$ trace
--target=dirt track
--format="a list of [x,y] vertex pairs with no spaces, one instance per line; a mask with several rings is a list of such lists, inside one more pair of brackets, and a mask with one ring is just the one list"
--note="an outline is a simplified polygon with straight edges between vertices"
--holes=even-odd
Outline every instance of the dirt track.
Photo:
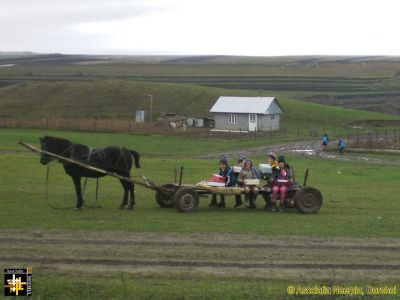
[[2,230],[0,234],[0,264],[4,266],[13,266],[30,265],[37,269],[46,269],[51,268],[57,271],[76,270],[91,272],[102,270],[110,272],[120,271],[143,274],[161,274],[167,271],[170,273],[198,275],[205,274],[217,274],[224,276],[275,278],[296,278],[300,276],[305,279],[341,279],[345,280],[372,279],[386,280],[400,277],[400,241],[395,239],[383,239],[292,237],[269,237],[253,235],[219,234],[197,234],[187,235],[167,234],[81,231],[77,232],[35,232],[11,230]]
[[[200,157],[202,159],[210,159],[223,157],[234,158],[243,157],[266,156],[269,152],[273,151],[280,154],[289,153],[306,156],[316,156],[325,159],[345,161],[359,161],[392,165],[400,165],[400,160],[397,156],[393,156],[391,160],[389,160],[373,157],[361,153],[355,154],[350,154],[340,155],[335,151],[330,151],[326,152],[320,150],[321,145],[320,141],[314,141],[303,141],[280,144],[263,146],[252,147],[220,153],[215,153]],[[337,144],[337,142],[332,140],[330,148]]]

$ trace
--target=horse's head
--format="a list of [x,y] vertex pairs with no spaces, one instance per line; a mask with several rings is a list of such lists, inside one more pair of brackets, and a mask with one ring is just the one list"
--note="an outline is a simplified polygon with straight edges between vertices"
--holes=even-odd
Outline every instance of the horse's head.
[[134,163],[136,168],[140,168],[141,167],[139,162],[140,158],[140,154],[136,151],[134,150],[130,150],[130,152],[134,159]]
[[[70,141],[64,139],[46,136],[44,138],[40,137],[41,150],[63,156],[67,156],[66,155],[72,144]],[[56,159],[44,153],[41,153],[40,163],[44,165],[48,164],[50,162]]]

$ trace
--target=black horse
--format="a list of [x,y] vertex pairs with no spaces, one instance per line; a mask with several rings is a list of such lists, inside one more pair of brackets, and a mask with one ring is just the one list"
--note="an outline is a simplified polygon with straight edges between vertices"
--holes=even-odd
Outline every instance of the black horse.
[[[132,157],[133,157],[136,168],[140,168],[139,159],[140,157],[138,152],[119,146],[111,146],[100,149],[93,149],[85,145],[79,144],[75,144],[66,139],[46,136],[40,139],[42,150],[68,158],[73,159],[86,164],[103,169],[110,172],[116,173],[122,176],[130,178],[130,172],[133,162]],[[81,177],[97,178],[105,176],[105,174],[93,171],[65,161],[60,161],[63,165],[66,173],[72,178],[75,186],[77,199],[76,208],[78,210],[83,206],[83,200],[81,186]],[[135,204],[134,184],[126,181],[120,180],[124,190],[123,200],[120,206],[123,210],[127,204],[128,197],[130,192],[130,201],[128,209],[133,209]],[[45,165],[51,161],[56,159],[43,153],[40,160],[41,164]]]

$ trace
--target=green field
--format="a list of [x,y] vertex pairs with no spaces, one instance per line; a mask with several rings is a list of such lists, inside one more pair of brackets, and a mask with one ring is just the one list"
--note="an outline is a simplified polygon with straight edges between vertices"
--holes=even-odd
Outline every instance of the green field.
[[[262,234],[283,234],[278,229],[285,225],[285,233],[291,235],[374,236],[399,237],[397,214],[397,209],[386,210],[396,199],[400,175],[397,171],[397,167],[330,161],[320,159],[288,156],[288,160],[295,166],[299,173],[307,167],[311,169],[310,185],[318,187],[325,196],[323,211],[319,214],[311,217],[292,213],[290,219],[283,219],[278,214],[268,218],[271,223],[265,226],[265,211],[258,211],[250,214],[236,210],[227,209],[224,213],[206,209],[207,201],[202,201],[201,208],[202,212],[191,215],[178,214],[170,210],[161,210],[155,205],[153,191],[137,187],[138,209],[134,213],[137,218],[131,219],[131,213],[117,211],[119,218],[115,220],[115,213],[113,209],[118,207],[122,191],[118,182],[112,178],[101,179],[101,202],[106,210],[85,210],[82,214],[85,218],[77,218],[77,213],[53,210],[46,214],[48,210],[47,203],[43,203],[43,183],[45,168],[38,163],[38,158],[32,154],[18,154],[2,154],[2,173],[11,175],[2,177],[3,199],[13,211],[17,211],[23,220],[15,219],[15,223],[5,222],[0,226],[24,228],[28,226],[36,228],[56,228],[61,225],[65,229],[87,229],[100,230],[104,229],[137,231],[174,232],[256,232]],[[157,143],[163,144],[158,138],[146,137],[136,140],[132,136],[130,143],[124,143],[123,136],[115,136],[114,141],[140,151],[143,155],[141,169],[133,171],[135,175],[141,174],[161,184],[173,182],[173,166],[183,165],[185,169],[184,183],[195,183],[203,180],[216,171],[218,159],[205,160],[191,159],[189,153],[183,153],[179,158],[173,150],[168,155],[167,148],[158,148]],[[74,206],[74,195],[70,181],[60,166],[56,165],[52,170],[51,186],[56,187],[50,190],[50,201],[57,206]],[[209,144],[198,141],[193,146],[197,150],[192,153],[199,156],[201,150],[205,152]],[[109,140],[109,135],[91,134],[98,144]],[[28,142],[38,137],[36,131],[24,131]],[[21,189],[29,193],[29,201],[19,196]],[[377,186],[386,186],[383,190],[369,188],[372,182]],[[9,142],[1,142],[1,148],[11,149]],[[253,158],[256,164],[265,162],[263,157]],[[3,218],[10,217],[9,211],[2,210]],[[165,153],[165,159],[153,158],[158,154]],[[103,220],[107,225],[95,223],[96,218]],[[90,143],[87,134],[80,137]],[[149,222],[158,213],[157,222]],[[152,153],[145,152],[150,148],[158,150]],[[385,214],[384,222],[377,218]],[[15,165],[24,166],[13,171]],[[59,135],[73,137],[72,133]],[[205,224],[200,221],[205,218],[209,221]],[[220,151],[228,149],[216,148]],[[175,139],[175,145],[180,145]],[[179,226],[182,221],[185,226]]]
[[[200,207],[196,212],[188,214],[158,207],[152,191],[136,185],[136,206],[134,211],[118,209],[123,193],[120,183],[113,177],[100,178],[99,199],[95,202],[95,180],[89,179],[84,195],[85,205],[82,211],[73,211],[75,196],[73,185],[60,164],[51,164],[47,200],[45,196],[46,167],[39,164],[39,158],[17,144],[19,139],[38,147],[39,137],[46,135],[62,137],[94,147],[122,145],[140,152],[142,169],[132,169],[132,175],[144,175],[158,184],[173,183],[173,167],[184,166],[183,183],[192,184],[205,179],[217,171],[219,157],[227,153],[232,165],[239,150],[258,165],[265,162],[267,151],[254,149],[279,148],[280,144],[318,144],[319,136],[326,132],[332,137],[347,137],[348,133],[361,134],[399,128],[398,104],[400,63],[398,57],[290,57],[170,56],[114,57],[0,52],[0,65],[14,65],[0,68],[0,127],[0,167],[0,264],[3,268],[33,266],[33,299],[321,299],[321,296],[290,296],[287,291],[289,285],[308,287],[321,286],[382,286],[397,285],[397,295],[366,297],[370,299],[398,299],[400,294],[400,228],[398,199],[400,176],[398,155],[347,153],[340,158],[332,151],[323,156],[296,155],[292,152],[283,153],[296,171],[297,182],[302,182],[303,169],[310,168],[309,185],[319,188],[324,198],[323,206],[316,215],[302,215],[295,209],[287,209],[283,214],[265,211],[262,197],[257,198],[257,209],[233,208],[234,198],[228,196],[226,209],[208,209],[209,198],[200,198]],[[190,129],[185,133],[168,129],[156,135],[133,130],[134,134],[124,133],[136,109],[149,109],[148,94],[154,95],[154,118],[165,112],[207,117],[214,102],[221,95],[252,96],[276,96],[284,110],[280,132],[269,135],[226,138],[204,135],[205,130]],[[91,124],[79,131],[40,129],[61,120]],[[127,122],[118,133],[105,133],[95,125],[98,119],[111,128],[118,120]],[[322,299],[365,299],[361,296],[332,295]]]
[[[339,284],[343,285],[398,284],[398,271],[380,269],[379,265],[396,263],[399,251],[393,252],[399,244],[399,208],[396,204],[400,175],[396,165],[330,160],[286,154],[288,162],[297,169],[297,177],[307,166],[311,170],[309,184],[320,189],[324,197],[324,203],[319,213],[314,215],[303,215],[293,209],[281,214],[264,211],[262,198],[257,199],[257,209],[233,208],[234,200],[230,196],[227,209],[207,209],[209,198],[201,198],[200,207],[195,213],[187,214],[179,213],[174,209],[161,209],[154,200],[154,192],[140,187],[136,188],[137,205],[134,211],[119,210],[118,206],[122,198],[122,188],[115,178],[100,179],[99,208],[86,207],[80,212],[72,211],[75,199],[72,183],[58,163],[51,167],[48,203],[44,197],[46,167],[40,165],[38,157],[22,150],[16,143],[21,138],[30,143],[37,143],[37,138],[47,132],[40,130],[1,129],[0,134],[0,187],[1,203],[7,208],[0,211],[0,261],[8,266],[34,265],[34,297],[72,299],[131,299],[289,299],[286,290],[288,284],[310,286]],[[210,153],[210,148],[217,153],[229,150],[233,144],[210,141],[159,137],[49,131],[48,134],[62,136],[97,147],[115,143],[124,145],[142,152],[142,168],[132,170],[134,175],[142,174],[158,183],[172,183],[174,166],[184,165],[184,183],[195,183],[206,178],[217,169],[217,159],[200,159],[192,158]],[[350,264],[378,264],[378,269],[367,270],[325,269],[325,264]],[[95,181],[90,179],[85,194],[86,205],[94,205]],[[306,276],[307,269],[296,269],[298,263],[323,264],[322,269],[315,269]],[[247,266],[238,268],[237,264],[273,263],[272,269]],[[251,157],[257,163],[264,162],[264,157]],[[176,153],[184,145],[191,145],[181,152]],[[256,243],[264,243],[266,248],[259,248]],[[283,251],[279,256],[273,251]],[[246,246],[234,246],[242,242]],[[284,265],[277,269],[276,263]],[[383,299],[396,299],[389,296]]]

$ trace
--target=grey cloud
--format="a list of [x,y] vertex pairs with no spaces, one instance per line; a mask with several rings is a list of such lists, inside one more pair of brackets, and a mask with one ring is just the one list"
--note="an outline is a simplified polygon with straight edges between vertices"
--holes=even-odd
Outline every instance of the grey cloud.
[[75,29],[74,25],[85,23],[118,21],[125,20],[165,10],[168,8],[155,5],[151,5],[143,1],[138,0],[134,1],[130,1],[116,0],[112,1],[98,0],[72,0],[66,1],[44,0],[2,0],[0,3],[0,50],[21,50],[67,52],[82,52],[96,50],[113,44],[109,37],[101,34],[89,35],[81,32]]
[[92,22],[101,22],[125,20],[144,15],[157,11],[165,10],[165,7],[148,6],[138,1],[96,1],[92,0],[86,1],[80,1],[76,0],[63,2],[43,0],[37,1],[20,1],[6,1],[1,4],[0,9],[0,23],[1,27],[16,27],[23,28],[61,26],[67,26],[81,23]]

